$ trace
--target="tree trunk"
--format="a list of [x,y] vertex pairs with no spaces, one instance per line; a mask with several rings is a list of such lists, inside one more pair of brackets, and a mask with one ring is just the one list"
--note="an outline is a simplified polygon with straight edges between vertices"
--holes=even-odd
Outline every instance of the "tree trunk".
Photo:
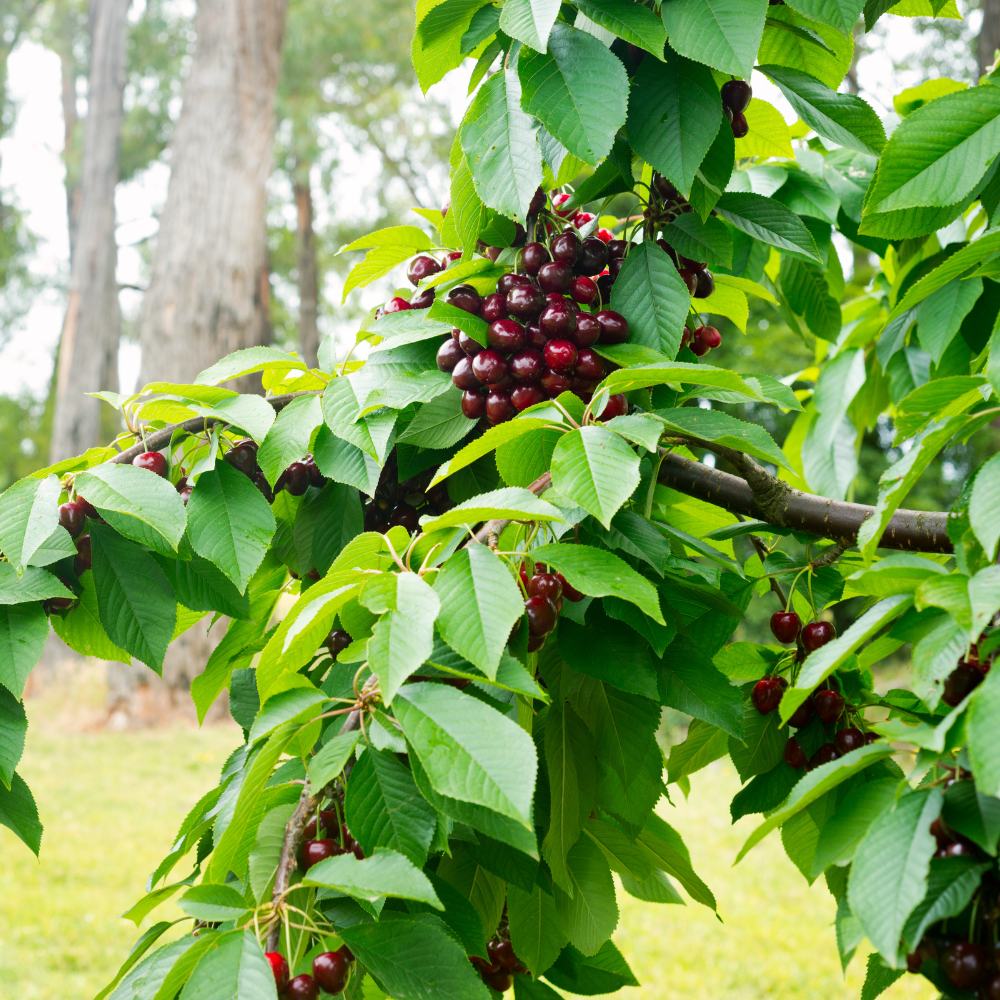
[[980,77],[988,72],[994,62],[997,50],[1000,49],[1000,0],[982,0],[981,5],[983,17],[977,49],[979,72]]
[[128,0],[92,0],[90,8],[90,69],[80,189],[80,204],[75,250],[72,261],[69,298],[60,342],[51,459],[56,462],[97,444],[100,433],[100,401],[85,393],[117,387],[117,356],[121,322],[116,274],[117,256],[114,195],[119,173],[119,155],[125,64]]
[[307,164],[302,174],[302,181],[295,184],[295,195],[297,210],[299,321],[299,337],[302,356],[310,368],[318,367],[318,275],[315,238],[313,227],[313,204],[309,171]]
[[143,300],[139,328],[142,362],[140,384],[147,381],[190,382],[202,370],[231,351],[270,341],[267,311],[268,282],[265,221],[266,199],[265,185],[271,170],[275,122],[275,93],[280,67],[286,0],[201,0],[196,26],[197,40],[190,73],[184,85],[182,109],[170,148],[171,179],[154,252],[149,288]]
[[59,52],[61,75],[61,100],[64,119],[64,141],[63,158],[66,169],[65,189],[67,205],[67,215],[71,264],[74,257],[78,227],[81,194],[76,146],[79,120],[77,109],[76,83],[78,67],[76,60],[72,53],[72,38],[65,50]]

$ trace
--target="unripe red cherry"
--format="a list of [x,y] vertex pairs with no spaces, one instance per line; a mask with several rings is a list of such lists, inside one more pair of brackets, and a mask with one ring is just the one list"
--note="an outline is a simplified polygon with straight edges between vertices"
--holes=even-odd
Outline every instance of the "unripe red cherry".
[[574,214],[572,221],[575,227],[579,229],[591,222],[597,217],[592,213],[584,211],[579,211]]
[[824,689],[816,692],[813,697],[813,702],[816,713],[824,723],[831,723],[837,720],[843,712],[845,702],[843,697],[839,692],[829,689]]
[[313,976],[306,974],[302,974],[293,978],[288,984],[285,991],[283,1000],[318,1000],[320,988]]
[[770,625],[772,633],[779,642],[788,644],[796,641],[801,627],[801,619],[795,611],[778,611],[771,616]]
[[548,597],[540,596],[527,598],[524,605],[529,627],[529,634],[537,636],[544,636],[552,632],[556,625],[558,616],[555,605]]
[[149,451],[135,457],[132,461],[132,465],[141,468],[146,469],[163,478],[167,478],[169,470],[166,458],[158,452],[153,451]]
[[595,236],[590,236],[582,242],[580,253],[575,265],[575,269],[580,275],[591,276],[599,274],[608,266],[609,260],[607,246],[604,241]]
[[614,417],[627,415],[628,411],[628,402],[626,396],[622,393],[611,395],[598,417],[602,421],[613,419]]
[[86,516],[82,505],[77,502],[71,501],[58,506],[58,519],[60,524],[74,539],[78,537],[84,528]]
[[445,301],[449,304],[475,315],[479,315],[481,308],[481,299],[475,288],[470,285],[457,285],[448,291]]
[[511,356],[508,362],[508,369],[512,377],[519,382],[526,383],[532,383],[537,382],[545,366],[543,355],[537,348],[527,347]]
[[482,301],[481,312],[482,318],[490,323],[499,320],[504,319],[508,317],[508,313],[506,301],[506,292],[502,293],[498,291],[487,295]]
[[537,276],[540,289],[544,292],[557,292],[563,294],[568,293],[571,288],[573,275],[571,265],[561,261],[552,261],[541,266]]
[[784,748],[783,755],[785,762],[790,766],[796,769],[800,769],[805,767],[807,763],[807,759],[803,750],[795,738],[791,737],[787,741]]
[[384,305],[383,309],[384,313],[389,314],[401,311],[408,311],[411,307],[409,301],[398,296],[394,296]]
[[545,362],[552,371],[562,374],[572,373],[575,369],[578,355],[578,351],[570,340],[550,340],[545,346],[543,354]]
[[542,243],[534,242],[525,244],[521,254],[522,267],[527,275],[536,276],[542,265],[552,260],[548,250]]
[[436,273],[440,272],[443,268],[440,262],[434,258],[426,255],[422,255],[413,259],[409,264],[407,268],[407,279],[416,287],[421,280]]
[[532,406],[542,402],[548,398],[544,391],[536,383],[526,385],[519,385],[510,391],[510,400],[515,409],[522,412]]
[[485,409],[487,419],[494,425],[504,422],[514,417],[517,411],[511,401],[510,392],[493,390],[487,394]]
[[592,277],[584,276],[579,276],[572,279],[570,293],[575,301],[582,304],[588,305],[594,302],[598,297],[599,292],[597,284]]
[[475,390],[481,388],[482,384],[473,370],[473,359],[466,356],[458,361],[452,372],[452,380],[454,385],[461,390]]
[[739,139],[743,138],[749,133],[749,126],[746,118],[744,114],[734,112],[731,122],[731,128],[734,138]]
[[721,90],[722,101],[735,113],[741,113],[745,112],[750,103],[752,96],[752,89],[748,82],[740,80],[730,80],[723,84]]
[[606,228],[601,228],[597,230],[596,236],[608,245],[614,239],[614,235],[612,231]]
[[590,348],[584,348],[577,353],[575,375],[579,379],[591,382],[599,382],[605,375],[603,361],[599,355]]
[[493,385],[501,381],[507,374],[507,364],[499,353],[493,350],[482,350],[472,358],[472,369],[479,382],[488,385]]
[[986,947],[977,943],[960,941],[948,946],[941,959],[941,968],[949,982],[955,987],[965,990],[975,990],[986,977],[989,967],[989,953]]
[[830,642],[836,635],[833,625],[825,621],[816,621],[808,624],[801,631],[802,642],[807,651],[812,652]]
[[575,329],[567,336],[579,349],[591,347],[600,340],[601,332],[600,324],[594,315],[587,313],[580,313],[575,318]]
[[626,319],[619,313],[610,309],[604,309],[595,314],[601,329],[600,342],[606,344],[617,344],[625,342],[629,335],[629,325]]
[[455,340],[450,337],[442,343],[437,352],[436,363],[439,370],[443,372],[451,372],[460,359],[466,356],[465,353]]
[[767,675],[757,682],[751,692],[751,700],[754,706],[760,714],[768,714],[778,708],[783,692],[783,687],[779,679],[774,676]]
[[351,970],[351,963],[341,950],[319,954],[313,961],[312,966],[313,976],[319,987],[327,993],[336,995],[343,992],[350,978]]
[[537,318],[546,305],[544,290],[531,284],[514,286],[507,295],[507,308],[512,316],[525,321],[531,321]]
[[865,741],[864,734],[859,730],[853,727],[840,730],[836,733],[834,741],[839,753],[843,755],[860,748],[865,745]]
[[548,394],[550,398],[555,398],[563,392],[570,391],[572,380],[569,375],[558,373],[547,367],[543,371],[539,379],[539,384]]
[[277,992],[283,993],[289,982],[289,967],[286,959],[279,952],[267,952],[265,955],[271,967],[274,976]]

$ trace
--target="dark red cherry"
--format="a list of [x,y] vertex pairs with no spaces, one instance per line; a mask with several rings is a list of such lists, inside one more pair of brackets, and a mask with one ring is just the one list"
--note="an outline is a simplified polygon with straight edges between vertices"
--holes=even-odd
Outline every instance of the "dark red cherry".
[[251,477],[256,469],[256,450],[245,444],[237,444],[224,454],[224,460],[240,471]]
[[434,258],[426,255],[422,255],[413,259],[409,264],[407,268],[407,279],[416,287],[422,279],[439,272],[444,269],[442,264]]
[[569,375],[558,373],[546,367],[539,379],[539,384],[548,394],[550,398],[555,398],[563,392],[570,391],[572,380]]
[[594,235],[585,239],[582,244],[580,254],[575,265],[575,269],[578,274],[585,276],[592,276],[600,274],[608,265],[609,259],[607,245],[599,238]]
[[308,841],[317,839],[317,830],[320,826],[324,832],[324,836],[332,834],[339,830],[339,820],[336,812],[332,811],[322,810],[318,818],[319,822],[317,822],[317,817],[313,816],[306,825],[303,831],[303,839]]
[[323,860],[344,853],[338,841],[331,838],[323,839],[304,842],[301,848],[299,857],[300,865],[304,871]]
[[484,977],[487,985],[498,992],[503,993],[511,989],[513,985],[513,979],[512,972],[506,969],[502,969],[494,973],[488,974]]
[[526,345],[541,350],[549,338],[542,332],[537,322],[527,324],[525,329],[526,337]]
[[571,288],[573,275],[571,266],[563,261],[555,261],[544,264],[539,270],[537,278],[540,289],[544,292],[557,292],[563,294],[568,293]]
[[961,703],[984,679],[983,671],[977,666],[962,662],[946,677],[943,687],[942,699],[947,705],[954,707]]
[[42,601],[42,607],[46,614],[50,614],[54,611],[63,611],[72,608],[78,601],[75,597],[53,597]]
[[491,350],[482,350],[473,357],[472,362],[473,373],[480,383],[487,385],[493,385],[501,381],[507,374],[507,365],[503,358],[498,352]]
[[599,341],[601,333],[600,323],[593,314],[581,313],[575,317],[575,329],[567,336],[579,349],[591,347]]
[[483,349],[483,345],[463,331],[460,330],[457,341],[464,354],[472,358]]
[[795,711],[789,719],[789,725],[794,728],[798,729],[803,727],[809,723],[813,717],[814,713],[814,707],[811,699],[806,699]]
[[562,584],[558,576],[551,573],[535,573],[528,581],[526,590],[530,597],[545,597],[549,599],[555,604],[561,599],[563,591]]
[[135,457],[132,461],[132,465],[141,468],[146,469],[163,478],[167,478],[169,471],[168,464],[166,458],[158,452],[153,451],[149,451]]
[[811,652],[825,645],[835,637],[836,633],[832,624],[825,621],[817,621],[806,624],[801,633],[802,642],[807,651]]
[[860,748],[865,745],[864,734],[859,730],[853,727],[840,730],[836,733],[834,741],[839,754],[843,755]]
[[291,496],[303,496],[309,486],[310,478],[308,469],[302,462],[293,462],[281,474],[275,485],[274,493],[286,490]]
[[826,743],[819,748],[808,761],[808,769],[811,770],[837,759],[840,756],[834,743]]
[[756,683],[751,693],[751,701],[760,714],[767,714],[777,709],[782,697],[783,687],[778,677],[767,675]]
[[607,304],[610,300],[613,281],[609,273],[602,273],[596,280],[600,296],[600,304]]
[[537,348],[527,347],[514,354],[508,361],[509,372],[516,381],[524,383],[533,383],[538,380],[545,366],[543,355]]
[[386,303],[383,308],[384,313],[389,314],[397,312],[410,310],[411,306],[407,300],[399,296],[395,296]]
[[653,186],[660,198],[667,204],[676,203],[683,201],[682,197],[673,183],[660,173],[653,174]]
[[326,479],[316,464],[313,456],[309,453],[302,461],[309,471],[310,479],[310,484],[318,488],[322,488],[326,484]]
[[518,967],[520,963],[515,953],[512,945],[510,941],[502,940],[497,943],[495,950],[495,957],[502,967],[512,970]]
[[342,951],[335,951],[322,953],[314,958],[312,965],[312,971],[313,977],[321,989],[327,993],[336,995],[343,992],[349,980],[351,972],[351,964]]
[[923,954],[919,951],[906,954],[906,961],[907,971],[912,974],[919,974],[923,963]]
[[568,339],[576,328],[577,313],[568,301],[563,299],[549,302],[541,314],[539,324],[541,330],[548,338]]
[[586,595],[570,585],[562,574],[556,572],[556,575],[562,585],[562,593],[563,597],[575,603],[581,601]]
[[745,112],[750,103],[752,96],[752,89],[748,82],[740,80],[730,80],[723,84],[721,90],[722,101],[735,113],[741,113]]
[[681,268],[678,273],[687,287],[688,293],[694,297],[698,286],[698,272],[690,268]]
[[555,305],[569,309],[575,315],[580,315],[580,310],[579,305],[570,297],[557,292],[546,293],[546,306]]
[[628,402],[626,396],[622,393],[611,395],[598,417],[602,421],[613,419],[614,417],[627,415],[628,411]]
[[508,313],[506,299],[506,293],[494,292],[486,296],[482,301],[481,314],[483,319],[491,323],[508,317]]
[[977,943],[960,941],[952,944],[946,949],[941,959],[941,968],[949,982],[958,989],[973,990],[985,979],[989,969],[989,951],[985,946]]
[[703,338],[704,327],[697,327],[691,335],[689,344],[688,345],[691,351],[698,357],[704,356],[710,349],[708,345]]
[[514,287],[521,286],[526,286],[534,284],[527,275],[514,273],[508,273],[503,275],[498,279],[496,293],[506,296]]
[[745,138],[749,131],[749,126],[746,118],[744,114],[734,112],[730,123],[733,136],[737,139]]
[[545,401],[548,397],[537,384],[533,384],[520,385],[511,390],[510,395],[511,403],[517,411],[521,412],[532,406]]
[[578,354],[577,349],[570,340],[550,340],[546,345],[543,352],[545,362],[552,371],[562,374],[571,374],[575,370]]
[[414,310],[429,308],[435,299],[436,291],[435,287],[429,287],[413,295],[410,301],[410,308]]
[[577,353],[575,375],[579,379],[591,382],[599,382],[605,375],[603,361],[599,355],[590,348],[584,348]]
[[476,376],[473,367],[473,358],[465,357],[458,361],[452,372],[452,380],[454,385],[458,388],[464,390],[475,390],[480,388],[482,384]]
[[693,294],[695,298],[703,299],[709,297],[715,291],[715,284],[713,276],[706,270],[696,271],[696,288]]
[[447,340],[443,341],[437,352],[436,361],[438,369],[443,372],[451,372],[460,359],[466,356],[465,353],[455,340],[450,337]]
[[264,474],[260,469],[256,469],[251,477],[252,481],[270,505],[274,502],[274,494]]
[[445,301],[449,304],[455,306],[473,314],[478,315],[481,309],[481,300],[477,290],[470,285],[458,285],[449,290]]
[[490,423],[495,425],[506,421],[514,417],[518,411],[511,402],[510,392],[492,390],[487,394],[485,408],[486,416]]
[[627,241],[619,239],[613,239],[607,245],[609,260],[620,259],[625,257],[627,253],[629,245]]
[[467,390],[462,393],[461,407],[464,415],[470,419],[479,419],[485,415],[486,411],[486,395],[481,391],[471,391]]
[[785,762],[790,766],[796,769],[800,769],[806,767],[807,759],[804,752],[796,739],[793,737],[788,739],[785,745],[783,753]]
[[843,712],[845,702],[843,696],[838,692],[827,688],[816,692],[813,697],[813,702],[816,713],[824,723],[831,723],[837,720]]
[[289,967],[286,959],[279,952],[266,952],[265,956],[271,967],[274,977],[277,991],[279,994],[283,992],[287,986],[289,981]]
[[703,326],[696,328],[695,332],[708,349],[715,349],[721,345],[722,339],[720,332],[714,326]]
[[599,293],[598,287],[593,278],[585,276],[580,276],[574,278],[571,284],[570,294],[575,302],[582,304],[588,305],[597,300]]
[[491,349],[502,354],[508,354],[520,350],[526,342],[525,327],[515,320],[510,318],[497,320],[491,323],[488,329],[488,344]]
[[347,648],[353,641],[349,633],[342,629],[336,629],[331,631],[328,635],[325,643],[330,653],[331,657],[335,660],[343,650]]
[[616,281],[622,268],[626,259],[622,258],[618,259],[614,259],[609,262],[608,269],[610,280],[612,284]]
[[306,974],[302,974],[290,980],[285,990],[282,1000],[318,1000],[320,988],[313,976]]
[[404,502],[395,505],[390,512],[389,522],[391,526],[399,526],[404,528],[409,534],[419,530],[419,515],[415,508]]
[[955,841],[936,853],[936,856],[943,857],[973,857],[977,856],[976,850],[971,844],[964,841]]
[[86,517],[83,506],[78,502],[70,501],[59,506],[58,511],[58,519],[60,524],[74,539],[79,536],[85,525]]
[[547,198],[543,189],[540,186],[536,191],[529,205],[528,212],[528,216],[535,216],[545,207]]
[[873,732],[866,732],[865,735],[865,744],[870,745],[875,742],[881,738],[880,734]]
[[529,284],[516,286],[507,294],[507,309],[512,316],[525,321],[535,320],[545,306],[545,296],[541,288]]
[[87,533],[79,536],[76,540],[76,546],[77,554],[74,558],[74,572],[78,577],[85,571],[91,569],[92,563],[91,536]]
[[801,619],[795,611],[778,611],[771,616],[770,625],[772,633],[779,642],[788,644],[796,641],[801,627]]
[[604,309],[595,314],[601,330],[600,342],[606,344],[617,344],[625,342],[629,335],[629,324],[623,316],[614,310]]
[[551,261],[551,256],[548,250],[543,244],[536,242],[526,243],[521,253],[522,267],[527,275],[536,276],[542,265]]
[[547,596],[528,597],[524,605],[531,635],[542,636],[547,635],[552,632],[556,625],[558,616],[555,605]]
[[572,266],[579,259],[582,248],[581,239],[574,233],[563,233],[552,240],[550,249],[553,260],[562,262]]

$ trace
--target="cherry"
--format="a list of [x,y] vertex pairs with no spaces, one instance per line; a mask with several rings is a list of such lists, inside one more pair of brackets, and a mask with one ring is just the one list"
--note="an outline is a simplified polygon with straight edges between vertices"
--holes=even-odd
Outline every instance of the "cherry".
[[807,624],[801,632],[803,646],[810,652],[814,651],[830,642],[836,635],[835,629],[831,623],[824,621],[818,621]]
[[906,954],[906,959],[907,971],[912,974],[918,974],[923,964],[923,955],[918,951]]
[[61,526],[69,533],[72,538],[79,536],[85,526],[86,517],[83,506],[78,502],[70,501],[59,506],[58,511],[58,519]]
[[624,264],[624,258],[609,261],[608,269],[609,277],[612,284],[616,281],[619,274]]
[[445,301],[449,304],[455,306],[475,315],[479,315],[481,308],[481,300],[477,290],[470,285],[464,284],[456,286],[449,290]]
[[536,652],[544,647],[547,636],[533,636],[529,635],[527,646],[527,652]]
[[577,229],[580,229],[594,220],[597,216],[592,213],[584,211],[579,211],[572,217],[572,222]]
[[513,977],[511,971],[502,968],[499,972],[488,974],[484,978],[488,986],[497,991],[502,993],[508,991],[513,985]]
[[396,505],[390,512],[390,526],[398,526],[403,527],[409,534],[420,530],[419,515],[415,508],[404,502]]
[[601,333],[600,323],[593,314],[581,313],[576,316],[575,323],[576,328],[567,336],[579,349],[591,347],[599,341]]
[[706,270],[696,271],[696,287],[693,294],[695,298],[706,298],[713,294],[715,289],[715,284],[713,276]]
[[570,293],[575,301],[582,304],[588,305],[592,303],[598,298],[599,292],[598,286],[591,277],[585,276],[574,277],[571,283]]
[[940,849],[934,855],[938,857],[975,857],[976,853],[975,848],[963,841],[955,841]]
[[482,350],[472,358],[472,370],[479,382],[488,385],[492,385],[501,381],[507,374],[507,365],[502,356],[494,350]]
[[683,329],[680,347],[689,347],[693,334],[689,327],[685,326]]
[[524,605],[529,627],[529,634],[536,636],[545,636],[552,632],[557,622],[557,613],[555,605],[547,596],[532,596],[527,599]]
[[399,296],[394,296],[383,306],[383,312],[389,314],[401,311],[406,311],[411,309],[410,303],[405,299]]
[[279,492],[284,488],[291,496],[303,496],[309,486],[310,478],[308,469],[302,462],[293,462],[283,471],[275,485],[275,492]]
[[569,265],[575,264],[579,259],[582,249],[581,239],[574,233],[564,233],[552,240],[550,250],[553,260],[563,262]]
[[365,856],[362,846],[358,841],[352,838],[346,848],[359,860],[364,860]]
[[578,351],[575,372],[578,379],[591,382],[599,382],[604,376],[604,366],[603,361],[597,353],[588,347]]
[[678,267],[683,268],[691,269],[697,272],[705,271],[707,264],[682,255],[677,255]]
[[507,308],[511,315],[523,320],[533,320],[537,318],[545,306],[544,292],[539,288],[532,285],[518,285],[511,289],[507,296]]
[[481,382],[477,377],[473,370],[473,358],[465,357],[458,361],[452,372],[452,380],[454,385],[458,388],[464,390],[473,390],[481,388]]
[[614,234],[611,230],[602,227],[597,230],[596,236],[608,245],[614,238]]
[[987,980],[980,988],[980,995],[983,1000],[1000,1000],[1000,972]]
[[783,755],[785,762],[790,766],[796,769],[800,769],[805,767],[807,763],[807,759],[803,750],[795,738],[791,737],[787,741],[784,748]]
[[547,342],[548,338],[541,330],[537,323],[528,323],[525,328],[527,346],[534,347],[540,350],[544,348],[544,344]]
[[338,841],[333,839],[321,839],[304,842],[300,851],[300,864],[303,870],[307,870],[319,862],[331,857],[344,853]]
[[169,471],[168,464],[166,458],[158,452],[153,451],[149,451],[135,457],[132,461],[132,465],[142,469],[146,469],[163,478],[167,478]]
[[837,759],[839,755],[835,744],[829,742],[822,745],[813,755],[808,762],[808,769],[811,770]]
[[488,345],[492,350],[506,354],[520,350],[526,342],[525,328],[514,319],[500,319],[491,323],[488,329]]
[[289,967],[286,959],[279,952],[267,952],[265,955],[271,967],[275,980],[276,987],[279,994],[283,992],[287,986],[289,981]]
[[782,697],[783,687],[779,678],[771,675],[766,675],[757,682],[751,692],[751,701],[760,714],[767,714],[777,709]]
[[802,728],[809,723],[813,717],[814,713],[813,701],[808,699],[795,710],[789,720],[789,725],[794,728],[798,729]]
[[627,241],[619,239],[613,239],[607,245],[609,260],[621,259],[626,256],[629,246]]
[[191,494],[193,491],[193,487],[189,485],[186,485],[179,489],[178,488],[178,493],[184,505],[186,506],[190,499]]
[[443,270],[442,264],[434,258],[426,255],[422,255],[414,258],[409,264],[407,268],[407,279],[416,287],[421,280]]
[[607,303],[610,299],[613,281],[609,273],[605,272],[597,278],[597,282],[602,304]]
[[771,616],[770,625],[772,633],[779,642],[787,644],[794,642],[798,636],[801,626],[801,619],[795,611],[778,611]]
[[546,201],[546,194],[540,186],[536,191],[529,205],[528,212],[528,216],[535,216],[545,207]]
[[497,961],[505,968],[512,970],[516,969],[520,964],[510,941],[502,940],[497,943],[494,950],[494,954]]
[[506,293],[502,293],[498,291],[487,295],[482,302],[481,312],[482,318],[491,323],[508,317],[508,313],[506,299]]
[[571,266],[563,261],[552,261],[541,266],[537,276],[540,289],[544,292],[556,292],[564,294],[568,293],[571,288],[573,275]]
[[512,377],[516,380],[523,383],[532,383],[537,381],[543,371],[545,364],[542,352],[533,347],[527,347],[514,354],[508,361],[508,369]]
[[551,201],[554,214],[562,218],[568,217],[571,210],[560,210],[561,206],[570,200],[571,195],[564,193],[557,193],[552,195]]
[[462,392],[461,406],[463,414],[470,419],[479,419],[485,415],[486,411],[486,396],[480,391],[475,391],[467,390]]
[[436,363],[439,370],[443,372],[451,372],[460,359],[465,356],[465,353],[456,341],[450,337],[439,346],[436,358]]
[[274,503],[274,495],[266,478],[260,469],[256,469],[251,477],[253,482],[269,504]]
[[586,595],[580,591],[569,585],[564,576],[559,572],[554,574],[562,585],[562,596],[575,603],[583,600]]
[[741,113],[745,112],[750,103],[752,96],[752,89],[748,82],[740,80],[730,80],[723,84],[721,90],[721,96],[723,103],[729,107],[734,113]]
[[54,611],[61,611],[71,609],[77,602],[76,597],[53,597],[42,601],[42,607],[47,615]]
[[623,393],[620,393],[611,395],[598,417],[601,421],[613,419],[614,417],[627,415],[628,411],[628,404],[627,399]]
[[564,339],[569,337],[576,328],[576,313],[567,300],[561,298],[549,302],[541,314],[539,321],[540,330],[548,337]]
[[989,952],[985,946],[971,942],[959,942],[952,943],[941,957],[941,968],[949,982],[958,989],[973,990],[986,978],[989,966]]
[[511,401],[510,392],[494,390],[486,395],[485,411],[487,419],[494,425],[504,422],[514,417],[518,411]]
[[694,354],[699,357],[704,356],[710,349],[703,339],[702,334],[704,327],[697,327],[691,335],[689,347]]
[[285,990],[283,1000],[318,1000],[320,988],[313,976],[306,974],[302,974],[290,980]]
[[326,484],[326,479],[316,464],[313,456],[309,453],[302,461],[309,471],[310,480],[310,484],[318,488],[322,488]]
[[834,742],[840,755],[844,755],[865,745],[865,738],[863,733],[855,727],[840,730],[836,733]]
[[744,114],[734,112],[731,122],[732,135],[737,139],[743,138],[749,133],[749,128],[747,120]]
[[529,276],[522,274],[508,273],[503,275],[498,279],[496,293],[506,296],[514,287],[521,286],[529,286],[534,284]]
[[79,536],[76,540],[76,546],[77,554],[74,558],[74,572],[78,577],[85,571],[91,569],[92,563],[91,537],[89,533]]
[[543,371],[539,379],[539,383],[544,390],[548,393],[550,398],[555,398],[563,392],[570,391],[572,382],[571,378],[567,375],[558,373],[547,367]]
[[674,185],[665,177],[661,174],[657,173],[653,175],[653,186],[663,201],[667,203],[679,202],[683,200],[680,194]]
[[534,384],[517,386],[510,393],[510,401],[517,411],[521,412],[532,406],[542,402],[548,398],[539,386]]
[[315,816],[306,824],[303,833],[303,838],[307,841],[316,839],[317,828],[320,824],[325,832],[330,833],[339,830],[339,820],[336,812],[323,810],[319,815],[319,825]]
[[435,299],[436,291],[435,287],[430,287],[423,290],[414,295],[410,301],[410,308],[414,310],[429,308]]
[[609,259],[607,246],[604,241],[595,236],[590,236],[582,242],[580,254],[576,262],[575,268],[578,273],[585,276],[592,276],[601,273],[608,264]]
[[312,966],[313,977],[321,989],[330,994],[339,994],[345,989],[351,974],[351,963],[341,950],[319,954],[313,961]]
[[570,374],[574,372],[579,352],[570,340],[549,340],[544,349],[544,359],[549,368],[553,371],[560,374]]
[[944,681],[942,699],[947,705],[954,707],[961,703],[984,679],[983,671],[978,667],[961,661]]
[[248,476],[252,476],[256,468],[256,450],[243,443],[238,443],[225,454],[224,459],[235,468]]
[[595,314],[600,325],[601,333],[600,342],[607,344],[617,344],[625,342],[629,335],[629,326],[627,320],[620,314],[614,310],[604,309]]
[[708,349],[714,349],[719,347],[723,341],[720,333],[715,327],[709,326],[702,326],[695,329],[693,336],[698,335]]
[[537,275],[541,266],[552,260],[548,250],[543,244],[536,242],[526,243],[521,253],[522,266],[526,274],[533,276]]
[[484,349],[483,345],[463,331],[459,331],[457,342],[465,355],[472,357]]
[[325,640],[327,648],[332,658],[336,660],[339,654],[351,644],[353,640],[349,633],[341,629],[335,629],[330,632]]
[[681,268],[678,273],[687,287],[688,292],[692,297],[696,293],[698,285],[698,272],[691,268]]
[[529,597],[545,597],[551,600],[554,604],[561,599],[563,591],[562,583],[557,575],[550,573],[537,573],[527,581],[526,589]]
[[875,742],[881,738],[880,734],[873,732],[866,732],[865,735],[865,744],[870,745]]
[[843,697],[839,692],[828,689],[824,689],[816,692],[813,697],[813,702],[816,713],[824,723],[832,723],[841,716],[845,702]]

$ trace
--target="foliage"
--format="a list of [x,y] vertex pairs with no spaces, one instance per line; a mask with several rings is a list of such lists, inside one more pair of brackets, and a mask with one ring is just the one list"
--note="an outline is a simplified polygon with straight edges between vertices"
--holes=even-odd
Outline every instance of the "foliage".
[[[366,977],[395,1000],[430,997],[612,992],[637,980],[610,939],[620,916],[612,872],[636,899],[718,906],[679,834],[654,811],[670,783],[683,792],[699,767],[728,754],[744,784],[731,803],[732,818],[763,814],[737,860],[773,831],[807,881],[823,876],[838,902],[837,945],[845,966],[865,936],[876,949],[864,995],[874,997],[908,967],[957,1000],[995,974],[990,950],[997,878],[1000,682],[989,669],[998,640],[997,458],[971,470],[951,511],[919,518],[901,505],[935,459],[995,419],[998,366],[998,81],[913,95],[891,136],[865,101],[837,90],[850,64],[853,20],[876,23],[888,4],[672,0],[657,14],[637,2],[420,3],[411,56],[424,89],[474,55],[473,98],[451,149],[451,207],[355,240],[345,294],[409,261],[412,284],[362,323],[367,361],[321,354],[316,370],[277,348],[255,347],[220,360],[190,385],[152,384],[128,399],[105,393],[130,428],[118,443],[18,481],[0,497],[2,722],[0,818],[37,854],[41,819],[16,768],[24,741],[23,686],[51,625],[70,646],[161,667],[168,643],[210,613],[230,621],[191,693],[201,716],[224,688],[247,740],[227,761],[218,786],[192,808],[136,914],[175,894],[198,932],[158,948],[160,925],[145,934],[106,994],[274,996],[261,944],[304,974],[316,954],[346,944],[357,963],[348,991],[355,998]],[[752,300],[772,304],[814,353],[803,372],[738,372],[701,361],[720,341],[706,314],[745,328]],[[899,456],[880,478],[874,509],[849,505],[864,433],[891,426]],[[802,116],[793,128],[731,79],[758,63]],[[882,261],[872,283],[847,295],[834,233]],[[910,687],[877,691],[871,667],[910,644]],[[772,607],[780,595],[773,644],[732,639],[751,608]],[[783,443],[722,407],[748,402],[792,420]],[[666,763],[654,736],[664,706],[695,720]],[[529,335],[552,369],[509,391]],[[223,383],[259,371],[269,399],[232,392]],[[743,478],[715,476],[689,458],[710,452]],[[575,263],[574,306],[545,296],[528,279],[567,290]],[[126,463],[145,446],[167,457]],[[623,215],[608,209],[623,194],[633,199]],[[891,758],[912,750],[910,775]],[[539,328],[494,317],[509,310]],[[926,13],[905,0],[898,14]]]

